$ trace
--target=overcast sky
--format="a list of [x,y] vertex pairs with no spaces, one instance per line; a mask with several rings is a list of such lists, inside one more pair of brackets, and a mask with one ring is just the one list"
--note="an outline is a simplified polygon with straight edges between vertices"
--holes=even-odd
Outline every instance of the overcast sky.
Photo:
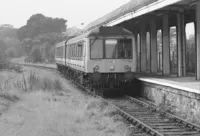
[[[87,25],[87,24],[104,15],[108,13],[122,5],[126,3],[131,0],[1,0],[0,3],[1,7],[0,8],[0,24],[10,24],[17,28],[18,28],[26,24],[26,22],[30,17],[30,16],[34,14],[41,13],[46,16],[56,18],[56,17],[61,18],[68,20],[67,24],[69,28],[70,27],[75,26],[81,28],[82,28]],[[193,33],[193,29],[195,29],[190,25],[186,28],[189,33],[187,34]],[[80,23],[85,23],[82,27]]]
[[21,27],[21,26],[25,25],[30,16],[37,13],[41,13],[45,15],[46,16],[55,18],[56,17],[63,18],[67,20],[68,20],[67,25],[71,27],[72,26],[76,26],[80,27],[80,25],[82,22],[86,25],[92,21],[106,14],[124,4],[130,0],[1,0],[0,3],[0,24],[10,24],[17,28]]

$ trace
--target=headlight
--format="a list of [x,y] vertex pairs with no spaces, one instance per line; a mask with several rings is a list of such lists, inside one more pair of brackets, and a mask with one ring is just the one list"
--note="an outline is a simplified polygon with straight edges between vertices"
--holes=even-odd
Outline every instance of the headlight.
[[131,67],[130,67],[127,65],[124,67],[126,71],[131,71]]
[[99,66],[97,64],[94,68],[93,66],[93,71],[98,71],[99,70]]

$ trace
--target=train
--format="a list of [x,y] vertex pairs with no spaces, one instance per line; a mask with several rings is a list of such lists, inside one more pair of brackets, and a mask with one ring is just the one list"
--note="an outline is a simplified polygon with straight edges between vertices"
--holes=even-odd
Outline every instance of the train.
[[61,42],[56,45],[55,52],[55,59],[58,70],[68,77],[72,79],[76,82],[88,88],[92,91],[94,90],[98,92],[102,92],[103,93],[109,90],[121,91],[120,87],[131,82],[134,78],[134,74],[136,71],[137,62],[136,47],[134,41],[132,32],[122,27],[118,26],[108,27],[103,26],[99,27],[72,38]]

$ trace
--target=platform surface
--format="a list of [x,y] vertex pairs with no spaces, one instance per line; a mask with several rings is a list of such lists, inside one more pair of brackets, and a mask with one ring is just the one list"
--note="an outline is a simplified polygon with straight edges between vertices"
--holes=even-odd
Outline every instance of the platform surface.
[[194,77],[182,77],[166,76],[168,77],[164,76],[147,76],[141,75],[143,76],[138,76],[138,79],[142,80],[140,81],[150,82],[148,83],[153,83],[161,85],[167,86],[178,89],[182,90],[196,93],[200,94],[200,81],[196,80],[196,78]]

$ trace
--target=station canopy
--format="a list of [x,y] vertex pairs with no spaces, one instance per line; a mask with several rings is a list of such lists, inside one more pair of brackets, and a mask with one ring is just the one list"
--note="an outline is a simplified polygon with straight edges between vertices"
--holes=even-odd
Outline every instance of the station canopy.
[[130,12],[135,11],[141,8],[157,1],[159,0],[132,0],[127,3],[121,6],[113,11],[98,19],[92,22],[85,27],[84,30],[87,31],[95,27],[104,25],[105,24],[126,14]]
[[[170,5],[173,4],[180,2],[188,1],[190,0],[130,0],[129,2],[123,5],[109,13],[92,22],[87,25],[84,29],[85,32],[90,30],[96,27],[97,27],[101,26],[106,25],[111,22],[115,20],[119,19],[119,18],[131,13],[134,17],[132,18],[136,18],[136,13],[138,17],[139,16],[143,14],[146,14],[153,11]],[[138,11],[142,13],[138,14],[137,14]]]

